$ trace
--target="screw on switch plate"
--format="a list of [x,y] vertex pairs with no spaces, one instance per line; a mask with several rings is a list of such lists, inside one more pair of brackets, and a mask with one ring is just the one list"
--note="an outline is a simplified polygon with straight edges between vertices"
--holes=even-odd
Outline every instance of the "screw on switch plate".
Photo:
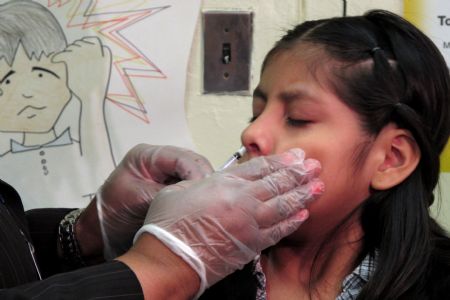
[[203,88],[205,93],[248,92],[250,87],[250,72],[251,58],[252,36],[252,27],[253,13],[249,12],[224,12],[210,11],[203,13],[204,66]]

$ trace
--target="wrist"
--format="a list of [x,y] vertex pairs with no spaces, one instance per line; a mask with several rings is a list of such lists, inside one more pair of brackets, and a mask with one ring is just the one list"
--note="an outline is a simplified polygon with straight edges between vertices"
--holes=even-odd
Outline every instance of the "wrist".
[[164,299],[192,299],[197,293],[200,287],[200,280],[197,274],[182,258],[175,254],[155,237],[146,233],[141,235],[132,248],[126,253],[116,259],[128,265],[136,275],[141,285],[144,292],[145,298]]
[[78,242],[81,254],[84,259],[90,264],[91,261],[103,260],[103,243],[100,225],[98,218],[97,210],[96,205],[96,198],[94,198],[79,217],[75,224],[75,235]]

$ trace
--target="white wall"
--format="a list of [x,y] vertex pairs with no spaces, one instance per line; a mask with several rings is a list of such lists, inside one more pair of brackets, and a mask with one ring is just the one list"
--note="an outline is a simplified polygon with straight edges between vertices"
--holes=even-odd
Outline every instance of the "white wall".
[[[202,95],[202,81],[203,75],[202,54],[201,19],[199,18],[196,34],[194,38],[187,80],[186,104],[187,118],[192,137],[198,152],[206,156],[217,167],[223,163],[240,145],[240,133],[246,126],[251,115],[251,91],[246,96],[228,95]],[[203,0],[202,10],[249,11],[254,12],[253,45],[251,73],[251,85],[252,89],[258,84],[260,67],[265,54],[284,33],[285,29],[305,20],[336,16],[342,15],[343,1],[338,0],[215,0]],[[347,15],[361,14],[370,9],[379,8],[402,14],[403,6],[403,0],[361,0],[355,1],[347,0]],[[444,200],[437,219],[450,230],[450,176],[446,175],[441,181],[443,186],[442,193]],[[436,204],[433,209],[437,208]]]

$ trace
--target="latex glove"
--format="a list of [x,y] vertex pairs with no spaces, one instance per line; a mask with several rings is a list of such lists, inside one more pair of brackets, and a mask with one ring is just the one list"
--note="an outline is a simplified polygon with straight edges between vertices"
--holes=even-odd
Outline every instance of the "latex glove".
[[130,150],[121,162],[111,174],[100,189],[96,196],[97,200],[97,208],[104,246],[104,255],[106,259],[111,259],[125,252],[132,244],[133,238],[136,232],[143,224],[150,203],[158,192],[167,185],[182,180],[202,178],[214,171],[207,159],[189,150],[172,146],[154,146],[141,144]]
[[256,158],[242,164],[214,174],[204,180],[184,181],[168,187],[161,191],[153,201],[145,220],[145,225],[138,231],[135,240],[144,232],[152,233],[174,252],[180,256],[198,273],[201,280],[199,295],[207,288],[234,271],[241,268],[253,259],[262,250],[276,243],[282,238],[294,232],[309,215],[305,207],[307,202],[317,197],[323,190],[323,184],[317,177],[321,165],[315,160],[305,160],[303,151],[296,149],[280,155]]

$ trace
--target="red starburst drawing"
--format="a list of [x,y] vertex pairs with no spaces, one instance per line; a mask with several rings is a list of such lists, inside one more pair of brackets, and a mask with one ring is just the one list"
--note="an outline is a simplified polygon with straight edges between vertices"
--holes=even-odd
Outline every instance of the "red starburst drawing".
[[[134,1],[135,7],[130,9],[130,1],[109,1],[93,0],[89,1],[81,0],[49,0],[47,6],[50,7],[55,6],[60,8],[70,4],[72,5],[67,16],[66,28],[80,28],[84,30],[93,30],[102,38],[115,45],[118,50],[112,54],[114,55],[112,71],[117,73],[120,77],[126,92],[120,93],[116,93],[108,92],[107,99],[122,109],[146,123],[150,122],[146,109],[133,84],[133,78],[166,79],[167,77],[159,67],[154,63],[137,47],[122,32],[127,28],[170,7],[166,6],[144,8],[143,2],[151,2],[149,1]],[[124,5],[128,5],[128,9],[124,9]]]

